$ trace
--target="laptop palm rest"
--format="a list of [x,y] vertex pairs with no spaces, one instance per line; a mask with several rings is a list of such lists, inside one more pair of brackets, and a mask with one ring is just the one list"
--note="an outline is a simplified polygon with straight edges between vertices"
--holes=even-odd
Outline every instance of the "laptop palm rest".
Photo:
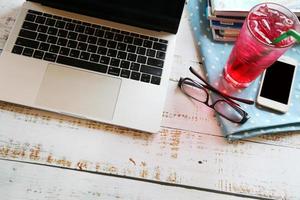
[[40,107],[64,113],[95,119],[112,120],[118,96],[121,83],[121,79],[115,78],[75,69],[65,67],[53,64],[49,64],[46,71],[37,96],[35,104]]

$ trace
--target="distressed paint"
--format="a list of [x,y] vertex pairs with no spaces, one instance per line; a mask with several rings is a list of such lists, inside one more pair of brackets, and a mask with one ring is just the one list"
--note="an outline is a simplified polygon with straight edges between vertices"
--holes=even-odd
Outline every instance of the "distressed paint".
[[[163,115],[162,127],[160,133],[151,135],[141,132],[86,120],[69,117],[16,105],[0,102],[0,158],[50,165],[80,170],[104,173],[166,182],[235,193],[247,194],[262,197],[281,199],[299,199],[300,175],[298,168],[300,161],[300,135],[290,134],[271,136],[264,136],[246,141],[227,143],[217,130],[218,126],[212,113],[206,112],[207,108],[198,105],[189,110],[179,105],[175,98],[179,97],[175,90],[177,77],[187,75],[188,64],[198,65],[198,61],[184,56],[178,53],[172,74],[167,102]],[[38,186],[34,188],[28,188],[27,194],[43,192],[42,188],[51,189],[50,193],[60,198],[62,188],[47,187],[45,183],[37,178]],[[195,51],[194,46],[188,43],[182,42],[186,36],[180,28],[179,41],[181,51]],[[90,194],[101,195],[94,190],[89,193],[75,194],[63,192],[71,197]],[[34,177],[40,177],[34,172],[35,166],[30,166],[26,172]],[[113,198],[121,198],[125,195],[112,190]],[[189,34],[186,17],[183,26]],[[192,190],[184,193],[192,195]],[[207,125],[206,129],[202,131],[203,125]],[[11,188],[20,188],[11,184]],[[8,172],[9,167],[2,170]],[[180,196],[180,192],[176,190],[176,194]],[[122,179],[124,184],[128,181]],[[205,112],[205,115],[198,115]],[[26,185],[24,180],[22,185]],[[13,179],[4,179],[13,181]]]

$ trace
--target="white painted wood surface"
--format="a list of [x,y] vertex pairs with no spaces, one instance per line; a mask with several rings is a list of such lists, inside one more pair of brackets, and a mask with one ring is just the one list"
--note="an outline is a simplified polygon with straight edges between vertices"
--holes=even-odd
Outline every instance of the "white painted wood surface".
[[[169,199],[218,199],[235,198],[234,196],[218,194],[215,190],[230,194],[241,194],[250,196],[277,199],[300,199],[300,134],[285,134],[261,137],[232,143],[228,143],[222,136],[215,118],[214,113],[204,106],[194,104],[184,97],[176,87],[178,77],[189,75],[187,68],[191,65],[198,69],[198,56],[189,27],[186,12],[179,29],[177,47],[167,101],[163,115],[162,127],[160,132],[152,135],[136,131],[74,118],[1,102],[0,107],[0,180],[0,195],[10,199],[68,199],[72,198],[87,199],[98,199],[97,190],[102,199]],[[169,183],[174,186],[167,186],[123,178],[99,175],[97,173],[153,181],[157,183]],[[64,167],[64,169],[49,167],[50,166]],[[17,163],[8,160],[20,161],[25,163]],[[203,192],[206,188],[211,192]],[[183,189],[187,187],[194,189]]]

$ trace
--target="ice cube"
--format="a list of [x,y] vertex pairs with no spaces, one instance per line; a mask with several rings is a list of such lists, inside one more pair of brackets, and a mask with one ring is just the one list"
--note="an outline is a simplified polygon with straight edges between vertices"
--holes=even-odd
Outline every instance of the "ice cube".
[[250,19],[257,20],[264,19],[262,18],[267,18],[267,15],[263,13],[258,11],[253,11],[255,12],[251,13]]
[[257,37],[258,37],[265,42],[269,44],[273,43],[272,42],[267,36],[266,34],[261,31],[257,26],[255,29],[254,27],[254,31]]

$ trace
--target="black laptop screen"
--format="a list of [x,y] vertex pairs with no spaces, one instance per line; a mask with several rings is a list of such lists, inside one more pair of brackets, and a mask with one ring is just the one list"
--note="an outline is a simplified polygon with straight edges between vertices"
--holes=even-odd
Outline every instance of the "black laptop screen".
[[133,25],[151,29],[164,31],[176,33],[178,28],[185,0],[31,0],[33,1],[40,2],[46,5],[57,7],[66,10],[68,10],[88,15],[102,18]]

